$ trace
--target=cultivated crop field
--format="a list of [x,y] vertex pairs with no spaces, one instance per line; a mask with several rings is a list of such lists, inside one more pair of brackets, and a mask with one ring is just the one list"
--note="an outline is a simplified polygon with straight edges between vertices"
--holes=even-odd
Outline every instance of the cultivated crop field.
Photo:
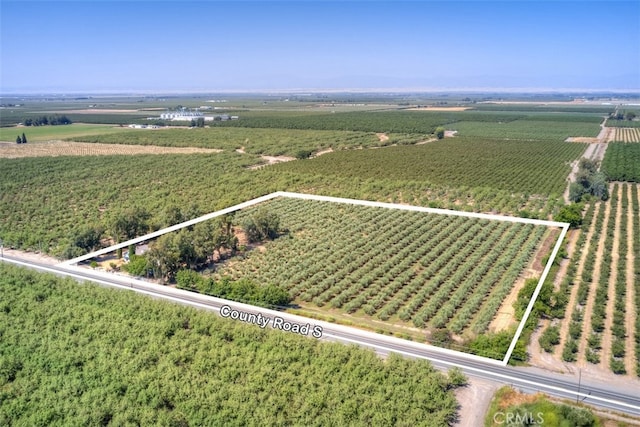
[[636,127],[637,128],[615,128],[614,130],[615,134],[613,140],[623,142],[629,143],[640,142],[640,128]]
[[118,144],[96,144],[61,141],[55,142],[32,143],[22,144],[0,143],[0,158],[45,157],[74,156],[92,156],[125,155],[164,154],[177,154],[214,153],[221,150],[208,149],[191,147],[179,147],[138,146]]
[[468,136],[499,139],[536,141],[541,140],[552,140],[563,141],[569,137],[596,137],[600,130],[599,124],[603,119],[599,117],[580,117],[583,121],[559,120],[551,120],[547,116],[535,117],[497,123],[462,121],[446,125],[447,129],[456,130],[460,136]]
[[602,169],[606,174],[610,180],[626,181],[633,182],[640,182],[640,143],[609,142],[602,164]]
[[383,140],[373,132],[338,131],[330,130],[263,129],[253,128],[232,128],[214,127],[214,128],[135,130],[130,130],[123,133],[73,138],[84,142],[166,146],[177,147],[194,147],[232,150],[241,149],[245,152],[253,154],[283,155],[296,156],[300,150],[318,151],[330,148],[334,149],[372,147],[395,144],[412,144],[428,138],[428,135],[419,135],[395,134],[387,135]]
[[46,426],[51,425],[195,425],[200,426],[249,425],[393,425],[400,419],[412,426],[450,425],[455,416],[457,404],[452,390],[457,384],[435,369],[426,361],[412,360],[392,355],[385,360],[365,349],[317,340],[221,318],[213,313],[139,295],[39,273],[0,263],[0,390],[0,425]]
[[15,143],[16,137],[24,133],[29,142],[36,142],[67,139],[75,139],[93,135],[118,134],[128,129],[119,126],[107,125],[78,123],[74,123],[69,125],[47,126],[40,126],[0,127],[0,141]]
[[585,144],[543,140],[533,142],[458,137],[414,147],[391,147],[379,150],[361,150],[327,154],[316,159],[279,165],[276,170],[309,174],[334,175],[356,178],[399,179],[454,186],[465,186],[471,188],[487,187],[521,193],[544,195],[561,195],[566,187],[566,179],[571,169],[570,163],[581,155],[586,148]]
[[561,279],[561,292],[568,294],[568,302],[564,318],[548,329],[554,332],[546,332],[549,336],[557,334],[556,344],[548,347],[547,351],[554,353],[558,360],[577,363],[579,367],[594,366],[620,374],[640,374],[640,274],[640,185],[627,183],[611,183],[610,188],[610,199],[606,202],[593,202],[588,205],[579,235],[565,275]]
[[514,310],[509,301],[527,277],[539,277],[541,272],[542,243],[557,238],[553,227],[440,214],[308,200],[278,198],[236,213],[238,224],[258,210],[266,210],[279,216],[281,228],[288,230],[286,234],[264,246],[263,250],[250,250],[244,259],[228,261],[216,274],[236,278],[247,277],[259,283],[274,283],[286,288],[301,306],[316,308],[413,328],[434,330],[444,328],[459,336],[472,337],[487,332],[498,310]]

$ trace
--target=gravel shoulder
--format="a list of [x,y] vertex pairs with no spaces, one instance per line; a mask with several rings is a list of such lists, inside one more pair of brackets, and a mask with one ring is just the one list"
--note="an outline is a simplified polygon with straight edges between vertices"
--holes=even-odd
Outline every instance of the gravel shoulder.
[[453,425],[457,427],[475,427],[484,425],[484,419],[494,394],[501,385],[489,381],[473,378],[469,378],[467,386],[456,389],[455,394],[460,406],[458,412],[458,421]]

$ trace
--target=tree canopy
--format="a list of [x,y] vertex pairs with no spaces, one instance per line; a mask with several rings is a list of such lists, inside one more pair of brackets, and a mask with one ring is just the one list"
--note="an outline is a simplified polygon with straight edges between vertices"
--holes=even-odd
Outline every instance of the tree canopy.
[[0,263],[0,405],[0,425],[378,425],[447,426],[454,422],[457,404],[451,388],[465,382],[456,371],[449,378],[436,371],[429,362],[405,359],[392,354],[384,361],[368,350],[331,343],[222,318],[212,313],[153,299],[127,291],[118,291],[38,273]]

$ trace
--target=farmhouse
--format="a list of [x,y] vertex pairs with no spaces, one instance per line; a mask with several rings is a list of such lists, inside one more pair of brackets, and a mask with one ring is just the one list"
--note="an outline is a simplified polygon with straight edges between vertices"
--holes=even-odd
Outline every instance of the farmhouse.
[[201,118],[207,121],[219,121],[236,120],[240,117],[236,116],[231,116],[227,114],[224,114],[212,116],[206,116],[202,113],[198,111],[190,111],[183,110],[179,111],[171,111],[161,114],[160,119],[164,120],[179,121],[187,121],[196,120]]

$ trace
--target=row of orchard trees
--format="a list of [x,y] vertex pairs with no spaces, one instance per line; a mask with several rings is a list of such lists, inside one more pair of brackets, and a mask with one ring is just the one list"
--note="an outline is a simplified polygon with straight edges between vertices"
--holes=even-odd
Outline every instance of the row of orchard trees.
[[407,426],[450,426],[455,420],[457,403],[452,389],[465,382],[464,376],[454,368],[446,377],[426,361],[405,359],[393,354],[383,360],[369,350],[314,339],[222,318],[208,312],[149,298],[135,293],[116,291],[15,267],[6,263],[0,263],[0,323],[3,334],[0,344],[0,425],[164,425],[187,426],[268,425],[395,425],[400,420]]
[[47,116],[43,115],[33,118],[26,118],[23,122],[24,126],[32,126],[61,125],[65,125],[73,123],[67,116],[63,115],[59,115]]

